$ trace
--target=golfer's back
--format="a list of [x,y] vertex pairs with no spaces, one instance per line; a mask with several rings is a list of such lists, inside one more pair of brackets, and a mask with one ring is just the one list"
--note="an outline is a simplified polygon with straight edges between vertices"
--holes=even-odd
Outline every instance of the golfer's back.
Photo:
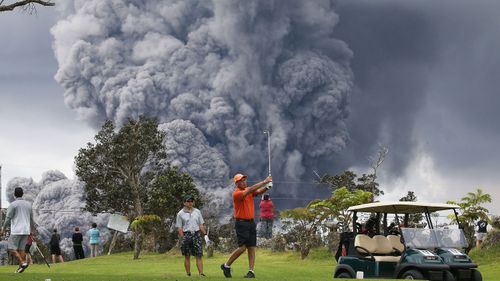
[[32,215],[32,208],[31,203],[25,200],[20,199],[16,199],[15,201],[11,203],[8,209],[7,217],[11,219],[11,234],[16,235],[28,235],[30,234]]

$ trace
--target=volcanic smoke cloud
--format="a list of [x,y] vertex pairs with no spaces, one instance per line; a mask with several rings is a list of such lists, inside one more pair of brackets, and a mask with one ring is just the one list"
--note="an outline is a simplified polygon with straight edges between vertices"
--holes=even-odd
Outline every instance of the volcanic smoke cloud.
[[[352,54],[345,43],[332,37],[333,30],[339,20],[331,1],[275,0],[247,0],[243,1],[223,0],[151,0],[147,1],[121,0],[78,0],[59,3],[63,17],[52,29],[55,54],[60,67],[54,79],[65,89],[65,103],[92,125],[98,128],[106,118],[122,124],[130,117],[136,118],[142,115],[158,117],[168,137],[165,142],[169,150],[170,160],[181,168],[187,170],[203,188],[214,190],[214,181],[224,181],[226,185],[232,173],[243,171],[253,180],[264,178],[267,170],[267,142],[263,130],[272,128],[273,174],[275,179],[297,180],[310,175],[321,159],[330,158],[345,147],[349,139],[345,124],[353,78],[349,63]],[[288,188],[287,193],[298,193]]]

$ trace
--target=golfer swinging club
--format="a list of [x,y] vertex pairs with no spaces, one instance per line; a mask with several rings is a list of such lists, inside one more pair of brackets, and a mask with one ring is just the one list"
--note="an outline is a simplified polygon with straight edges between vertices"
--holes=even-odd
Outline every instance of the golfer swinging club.
[[248,253],[249,269],[248,273],[243,277],[247,278],[255,278],[254,268],[256,249],[256,224],[254,220],[254,202],[253,197],[265,192],[271,187],[266,187],[266,184],[272,181],[272,177],[268,176],[265,180],[259,182],[251,187],[247,187],[247,176],[242,174],[236,174],[234,177],[235,189],[233,193],[233,202],[235,222],[235,228],[239,247],[235,250],[233,252],[226,263],[221,265],[221,268],[225,277],[228,278],[232,277],[230,266],[246,249]]

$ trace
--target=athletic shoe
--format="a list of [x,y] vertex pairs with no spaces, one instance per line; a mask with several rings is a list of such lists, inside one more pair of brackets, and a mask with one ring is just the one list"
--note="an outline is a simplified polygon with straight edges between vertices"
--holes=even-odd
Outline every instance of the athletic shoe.
[[16,271],[16,273],[20,273],[24,272],[24,270],[30,265],[26,263],[23,263],[23,265],[22,263]]
[[191,276],[191,273],[187,273],[187,276]]
[[207,276],[203,273],[199,273],[199,276],[201,277],[205,277]]
[[230,278],[232,277],[231,272],[231,268],[229,267],[230,268],[226,267],[223,263],[220,267],[222,269],[223,273],[226,278]]
[[243,277],[246,278],[255,278],[255,274],[251,271],[247,271],[249,272]]

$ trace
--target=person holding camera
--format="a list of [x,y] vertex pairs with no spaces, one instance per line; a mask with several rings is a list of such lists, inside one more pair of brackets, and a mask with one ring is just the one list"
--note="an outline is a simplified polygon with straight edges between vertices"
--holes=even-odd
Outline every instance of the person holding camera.
[[272,181],[272,177],[268,176],[265,180],[261,181],[250,187],[248,187],[246,182],[247,176],[239,173],[233,177],[235,188],[233,195],[233,201],[235,224],[235,228],[239,247],[232,253],[227,262],[221,265],[221,268],[225,277],[228,278],[232,277],[231,272],[231,265],[243,252],[248,251],[249,271],[244,277],[247,278],[255,278],[254,267],[255,263],[256,243],[256,224],[254,220],[254,197],[267,191],[270,187],[269,183]]

